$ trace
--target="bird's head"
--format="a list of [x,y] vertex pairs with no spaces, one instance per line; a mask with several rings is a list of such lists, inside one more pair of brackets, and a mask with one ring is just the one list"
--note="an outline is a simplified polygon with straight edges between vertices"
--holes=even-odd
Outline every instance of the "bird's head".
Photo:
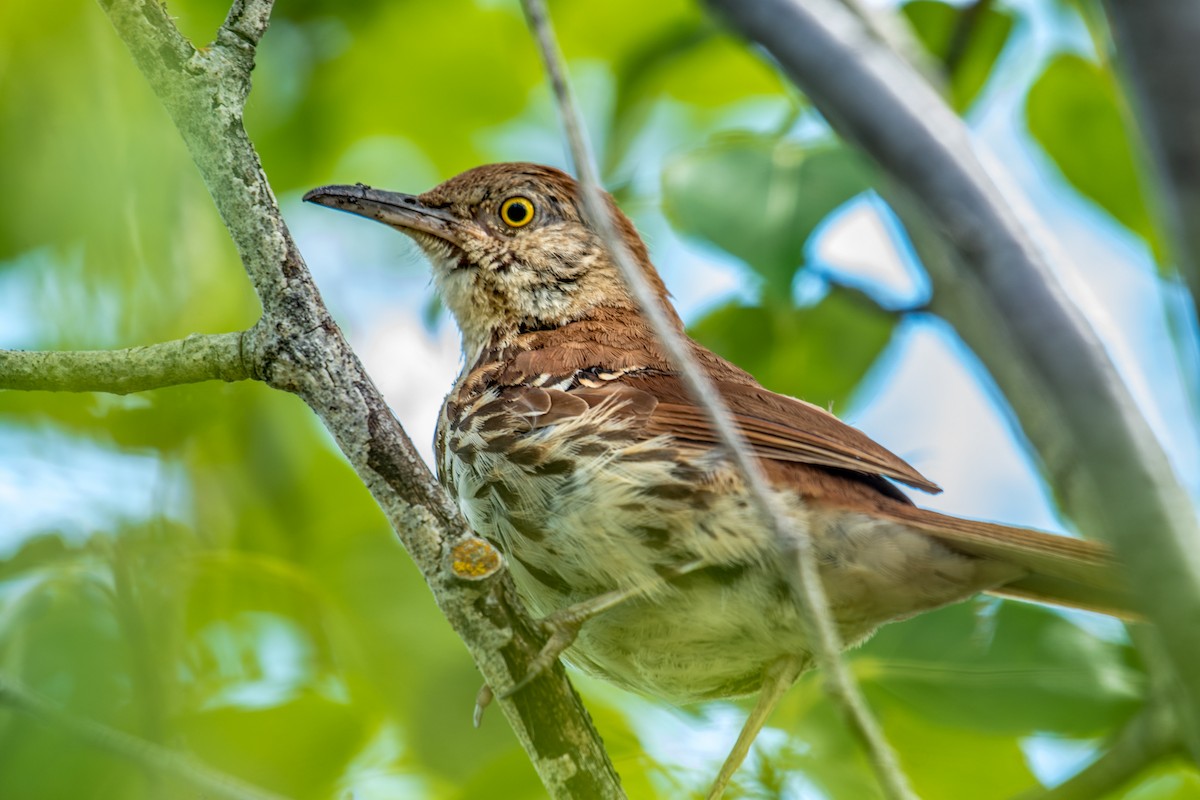
[[[526,162],[484,165],[463,173],[418,196],[379,190],[362,185],[321,187],[306,194],[304,200],[380,221],[412,237],[429,257],[440,294],[459,324],[468,357],[488,345],[506,345],[524,331],[553,329],[595,315],[599,309],[633,309],[637,307],[610,254],[596,232],[585,223],[578,182],[559,170]],[[605,196],[615,228],[665,303],[666,292],[632,223],[617,208],[611,197]]]

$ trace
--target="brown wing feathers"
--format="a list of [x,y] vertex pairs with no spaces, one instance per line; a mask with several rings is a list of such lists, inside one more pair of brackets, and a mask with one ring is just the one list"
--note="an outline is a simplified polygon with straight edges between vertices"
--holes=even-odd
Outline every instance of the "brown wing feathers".
[[[952,517],[915,507],[883,476],[933,493],[941,490],[897,456],[823,409],[764,389],[747,374],[707,351],[699,350],[720,393],[755,454],[766,461],[773,481],[793,485],[801,494],[825,506],[863,511],[925,531],[962,553],[1014,563],[1031,571],[1028,577],[1001,588],[994,593],[1077,606],[1128,617],[1129,598],[1120,581],[1109,551],[1102,545],[1036,531]],[[681,380],[657,364],[649,369],[637,369],[638,358],[627,356],[609,370],[631,372],[596,386],[585,385],[569,391],[509,385],[510,401],[527,414],[533,427],[553,424],[607,401],[640,421],[643,436],[670,435],[680,442],[710,447],[719,443],[706,414],[694,404]],[[509,363],[508,372],[557,374],[549,368],[588,369],[584,351],[553,349],[553,357],[545,350],[528,353],[524,364]],[[646,349],[641,356],[658,357]]]
[[[863,434],[818,407],[768,391],[752,383],[737,381],[716,384],[740,428],[757,456],[779,465],[771,471],[775,480],[795,485],[797,490],[825,505],[869,512],[923,530],[962,553],[1014,563],[1031,571],[1028,577],[999,589],[994,593],[1085,608],[1120,616],[1129,616],[1130,599],[1106,546],[1031,530],[947,516],[905,503],[889,484],[875,485],[872,479],[883,476],[929,491],[941,491],[908,464]],[[684,387],[674,375],[627,376],[626,384],[644,389],[659,400],[645,428],[648,435],[670,434],[681,440],[713,446],[718,442],[706,415],[689,400]],[[865,480],[851,480],[842,470],[860,474]],[[811,467],[835,468],[833,473]]]
[[[751,447],[762,458],[811,464],[885,476],[930,492],[941,492],[940,488],[906,463],[859,431],[819,408],[799,400],[773,393],[753,384],[718,381],[717,388]],[[639,376],[627,377],[628,385],[644,389],[660,399],[646,432],[656,435],[669,434],[707,445],[717,445],[717,437],[704,412],[688,399],[686,389],[677,377],[670,375]]]

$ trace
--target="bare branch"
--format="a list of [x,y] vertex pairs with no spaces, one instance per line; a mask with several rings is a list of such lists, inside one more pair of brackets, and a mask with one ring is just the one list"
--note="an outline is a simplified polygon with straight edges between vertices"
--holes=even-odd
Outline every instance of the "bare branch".
[[[490,545],[474,537],[451,500],[434,479],[329,314],[279,212],[277,202],[242,123],[242,105],[248,88],[254,45],[265,28],[270,5],[266,0],[238,0],[214,46],[202,54],[185,42],[154,0],[99,0],[179,130],[234,241],[264,309],[263,318],[244,336],[242,352],[254,375],[275,388],[297,394],[318,414],[389,520],[428,583],[441,610],[464,641],[489,686],[510,686],[526,673],[546,636],[520,606],[498,553]],[[622,798],[619,780],[597,734],[560,665],[500,705],[552,798]]]
[[799,568],[795,587],[813,633],[813,649],[831,694],[843,707],[855,731],[860,735],[888,795],[894,798],[914,797],[896,758],[841,657],[843,646],[818,571],[808,534],[792,525],[775,497],[764,474],[737,428],[718,392],[692,356],[686,339],[671,321],[616,231],[601,193],[597,171],[575,100],[565,74],[562,57],[543,0],[523,0],[523,5],[549,75],[579,179],[588,221],[606,244],[646,318],[687,385],[694,401],[704,410],[728,453],[743,475],[752,498],[783,553],[793,556]]
[[252,378],[250,367],[243,356],[243,332],[209,335],[193,335],[186,338],[152,345],[111,351],[65,351],[49,352],[0,350],[0,389],[82,392],[101,392],[124,394],[169,386],[214,380],[237,381]]
[[234,0],[225,22],[218,31],[217,38],[210,49],[211,57],[216,58],[223,54],[228,63],[224,64],[222,79],[218,85],[234,90],[238,111],[244,107],[251,85],[251,73],[254,67],[257,46],[269,24],[273,0]]
[[1114,545],[1143,611],[1157,626],[1184,693],[1179,708],[1188,718],[1188,742],[1200,757],[1200,670],[1200,637],[1195,636],[1195,620],[1200,619],[1200,526],[1187,495],[1092,330],[1055,281],[1042,249],[1052,240],[1011,186],[998,187],[999,168],[981,161],[962,122],[912,69],[869,34],[834,0],[708,0],[710,5],[747,37],[763,45],[844,137],[859,144],[896,182],[897,207],[917,243],[935,286],[935,305],[983,361],[1002,388],[1043,461],[1065,510],[1083,529]]
[[152,771],[173,776],[190,784],[205,797],[218,797],[227,800],[285,800],[282,796],[266,791],[174,751],[99,723],[70,714],[46,699],[5,679],[0,679],[0,704],[65,733],[88,745],[110,753]]
[[1200,5],[1190,0],[1104,0],[1117,50],[1117,61],[1131,85],[1134,103],[1141,113],[1137,115],[1157,168],[1161,197],[1174,244],[1177,267],[1190,289],[1194,305],[1200,301],[1200,47]]
[[243,38],[252,48],[257,47],[269,24],[274,0],[235,0],[221,29],[228,30]]

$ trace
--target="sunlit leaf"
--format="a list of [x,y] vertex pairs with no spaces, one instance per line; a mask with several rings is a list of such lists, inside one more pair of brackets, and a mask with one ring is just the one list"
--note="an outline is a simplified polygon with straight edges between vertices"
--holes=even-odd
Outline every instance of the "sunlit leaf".
[[1009,37],[1015,19],[1011,10],[989,3],[960,6],[934,0],[914,0],[903,5],[901,10],[918,38],[928,51],[948,68],[950,100],[954,108],[961,112],[968,109],[990,77],[994,66]]
[[1148,211],[1139,173],[1139,161],[1125,125],[1122,99],[1115,77],[1105,68],[1074,54],[1060,54],[1051,59],[1029,91],[1026,108],[1029,130],[1072,185],[1146,242],[1161,260],[1162,244],[1158,227]]
[[1172,758],[1153,766],[1144,773],[1136,784],[1126,793],[1122,795],[1123,800],[1190,800],[1200,796],[1200,774],[1195,765],[1181,758]]

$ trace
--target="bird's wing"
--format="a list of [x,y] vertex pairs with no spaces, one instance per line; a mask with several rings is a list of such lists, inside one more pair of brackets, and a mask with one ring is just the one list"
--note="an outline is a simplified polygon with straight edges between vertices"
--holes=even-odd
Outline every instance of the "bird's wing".
[[[931,490],[938,488],[892,453],[822,409],[748,383],[717,382],[717,388],[754,452],[767,461],[767,471],[774,483],[790,485],[819,505],[870,514],[920,530],[959,552],[1018,565],[1028,570],[1025,577],[995,589],[991,593],[1078,607],[1129,618],[1130,599],[1110,551],[1104,545],[1033,530],[953,517],[915,507],[879,475]],[[534,428],[553,424],[603,404],[629,418],[640,437],[670,435],[677,443],[715,446],[718,439],[705,413],[690,401],[681,380],[669,375],[627,375],[608,384],[569,390],[519,389]]]
[[[716,387],[738,427],[757,456],[774,461],[800,463],[848,470],[870,476],[882,476],[934,493],[942,490],[897,456],[825,410],[800,400],[770,392],[758,385],[740,382],[718,381]],[[712,446],[718,445],[718,436],[706,413],[692,401],[686,388],[676,375],[628,375],[620,382],[629,388],[644,391],[658,400],[645,430],[650,435],[668,434],[680,441]]]

